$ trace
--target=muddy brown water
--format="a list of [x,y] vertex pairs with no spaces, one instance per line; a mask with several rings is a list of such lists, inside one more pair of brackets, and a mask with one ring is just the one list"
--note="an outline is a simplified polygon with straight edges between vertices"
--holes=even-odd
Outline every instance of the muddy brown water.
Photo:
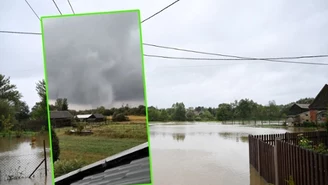
[[212,185],[263,185],[267,184],[249,164],[248,139],[248,134],[268,134],[303,131],[311,131],[311,129],[290,128],[264,128],[236,125],[224,125],[217,123],[169,124],[151,123],[150,130],[150,140],[152,156],[152,170],[154,185],[165,185],[169,184],[180,185],[197,185],[201,184]]
[[[31,144],[31,137],[23,137],[19,138],[11,137],[0,137],[0,184],[3,185],[51,185],[52,183],[50,166],[49,147],[49,138],[48,134],[43,134],[41,135],[37,135],[34,144]],[[46,144],[47,162],[47,177],[45,177],[45,167],[44,162],[40,167],[34,174],[31,178],[28,178],[34,170],[41,162],[44,158],[43,141],[44,139]]]

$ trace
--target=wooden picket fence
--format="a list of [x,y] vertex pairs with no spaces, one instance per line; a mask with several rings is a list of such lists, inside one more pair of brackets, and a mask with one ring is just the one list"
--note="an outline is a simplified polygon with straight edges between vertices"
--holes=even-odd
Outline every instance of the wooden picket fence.
[[301,134],[311,140],[313,145],[320,143],[328,144],[328,136],[327,132],[306,132],[304,133],[288,133],[282,134],[260,135],[249,135],[249,157],[250,163],[267,182],[276,185],[288,185],[287,181],[291,175],[296,185],[328,185],[328,155],[320,154],[298,147],[298,135]]

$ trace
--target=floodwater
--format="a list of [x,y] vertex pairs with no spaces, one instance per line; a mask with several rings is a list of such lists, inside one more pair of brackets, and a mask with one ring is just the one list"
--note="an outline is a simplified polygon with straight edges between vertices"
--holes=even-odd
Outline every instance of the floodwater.
[[264,128],[236,125],[224,125],[217,123],[177,124],[168,124],[152,123],[150,130],[151,135],[150,140],[152,156],[152,170],[154,185],[165,185],[169,184],[180,185],[197,185],[201,184],[212,185],[263,185],[267,184],[249,164],[248,141],[248,135],[283,133],[288,132],[303,131],[299,128]]
[[[52,183],[51,176],[49,150],[49,138],[48,134],[36,136],[36,140],[32,145],[31,137],[23,137],[19,138],[11,137],[0,137],[0,185],[18,185],[22,184],[27,185],[51,185]],[[44,158],[43,140],[45,140],[47,157],[47,177],[45,177],[45,165],[43,162],[41,165],[31,178],[28,178],[37,167],[41,163]]]

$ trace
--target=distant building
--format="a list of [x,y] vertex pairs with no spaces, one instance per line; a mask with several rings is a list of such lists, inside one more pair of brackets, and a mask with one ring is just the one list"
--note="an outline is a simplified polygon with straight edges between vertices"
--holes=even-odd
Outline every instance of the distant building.
[[94,114],[88,114],[80,115],[76,115],[75,118],[81,122],[102,122],[106,120],[106,117],[101,114],[96,113]]
[[306,111],[308,112],[304,112],[299,114],[294,117],[294,124],[299,125],[299,124],[301,125],[305,122],[311,122],[311,120],[310,111]]
[[327,111],[318,111],[316,115],[317,116],[316,119],[318,124],[326,123],[327,119]]
[[301,113],[309,111],[309,105],[311,104],[301,104],[295,103],[294,106],[293,104],[289,110],[289,115],[297,115]]
[[309,106],[311,117],[311,122],[317,123],[321,122],[318,119],[318,115],[316,114],[320,114],[319,116],[320,118],[320,120],[327,119],[320,116],[325,116],[326,118],[326,114],[323,114],[322,111],[326,112],[328,107],[328,86],[326,83],[325,85],[318,94],[313,101]]
[[60,127],[71,126],[72,124],[73,115],[68,111],[50,111],[50,115],[51,125],[54,127]]

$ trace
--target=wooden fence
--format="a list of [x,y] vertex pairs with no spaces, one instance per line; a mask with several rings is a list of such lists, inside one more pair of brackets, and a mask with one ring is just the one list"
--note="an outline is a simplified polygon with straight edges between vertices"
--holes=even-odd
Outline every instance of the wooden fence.
[[250,163],[267,182],[277,185],[288,185],[287,181],[291,175],[292,176],[296,185],[328,185],[328,155],[319,154],[299,147],[298,144],[298,135],[301,134],[311,140],[313,145],[320,143],[328,144],[328,136],[327,132],[306,132],[304,133],[290,133],[266,135],[249,135],[249,157]]

